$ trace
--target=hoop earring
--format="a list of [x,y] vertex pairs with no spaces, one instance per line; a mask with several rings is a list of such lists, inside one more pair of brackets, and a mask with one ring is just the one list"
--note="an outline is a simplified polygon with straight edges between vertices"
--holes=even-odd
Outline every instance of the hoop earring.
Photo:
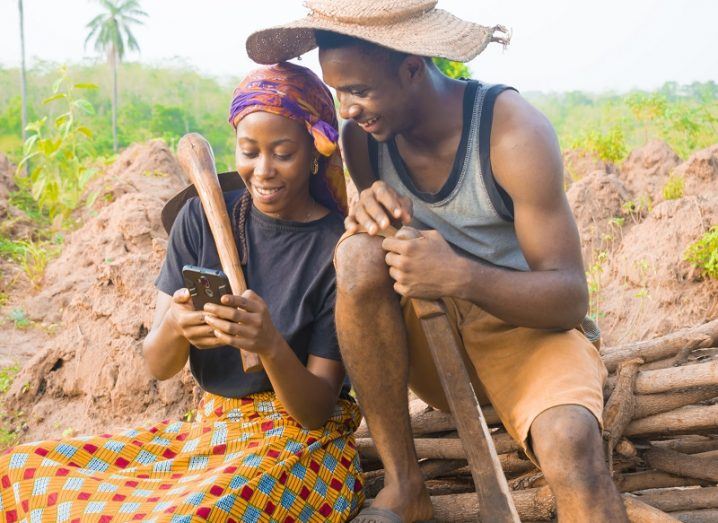
[[312,175],[316,175],[317,174],[319,170],[319,165],[317,156],[316,158],[315,156],[312,162],[310,171]]

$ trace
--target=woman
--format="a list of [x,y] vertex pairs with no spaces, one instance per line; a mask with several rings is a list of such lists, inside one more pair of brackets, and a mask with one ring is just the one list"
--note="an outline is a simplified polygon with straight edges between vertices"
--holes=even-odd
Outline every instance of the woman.
[[[221,305],[207,304],[202,312],[194,310],[180,270],[186,264],[219,269],[219,258],[199,201],[195,197],[182,208],[172,228],[166,258],[156,283],[159,290],[154,324],[143,345],[149,372],[163,380],[178,373],[187,362],[204,393],[195,422],[166,422],[121,434],[21,445],[0,460],[1,503],[8,520],[51,521],[347,521],[363,502],[358,458],[352,436],[359,419],[358,409],[347,393],[333,325],[334,278],[332,250],[343,229],[342,214],[347,210],[343,174],[337,146],[337,123],[332,97],[319,79],[307,68],[285,63],[253,71],[235,91],[229,118],[236,131],[236,168],[247,188],[224,195],[234,218],[236,236],[249,290],[240,296],[223,296]],[[264,372],[244,374],[238,347],[260,354]]]

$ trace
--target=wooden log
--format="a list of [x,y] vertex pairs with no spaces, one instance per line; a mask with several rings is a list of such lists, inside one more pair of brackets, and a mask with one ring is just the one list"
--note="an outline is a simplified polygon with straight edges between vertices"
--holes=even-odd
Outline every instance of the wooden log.
[[643,459],[652,468],[680,476],[702,479],[715,482],[718,482],[718,459],[710,457],[700,457],[700,455],[690,455],[677,452],[673,450],[657,448],[648,449],[643,455]]
[[[548,486],[533,489],[521,490],[512,492],[512,496],[519,515],[522,521],[551,521],[555,516],[555,500]],[[469,494],[452,494],[454,495],[436,496],[431,496],[436,521],[467,522],[476,522],[479,506],[475,495]],[[632,523],[674,523],[678,520],[652,507],[645,505],[640,498],[624,496],[623,500]]]
[[429,480],[425,481],[425,486],[430,496],[438,496],[465,493],[472,493],[475,491],[474,482],[470,476],[466,476],[462,477],[455,477]]
[[[506,476],[512,478],[531,471],[534,472],[538,472],[538,470],[530,460],[525,459],[516,452],[510,452],[512,453],[502,454],[499,455],[499,461]],[[465,475],[470,473],[469,467],[463,467],[456,470],[454,474],[459,475]]]
[[644,372],[640,372],[636,378],[634,391],[638,394],[652,394],[695,387],[714,386],[718,383],[718,360],[704,363],[698,363],[682,366]]
[[616,386],[604,410],[603,420],[604,424],[603,436],[607,443],[607,451],[611,452],[620,439],[624,430],[633,417],[635,400],[633,391],[639,367],[644,361],[640,358],[632,358],[632,359],[620,362],[618,368]]
[[[511,492],[513,500],[521,520],[548,521],[552,520],[555,515],[555,504],[553,496],[548,486],[535,489],[530,489]],[[445,496],[433,496],[431,500],[434,508],[434,513],[436,521],[469,522],[476,522],[479,508],[476,496],[471,494],[457,494]]]
[[693,434],[718,430],[718,405],[700,406],[691,405],[667,412],[632,421],[625,430],[624,435],[634,437],[663,436],[681,434]]
[[[466,459],[467,455],[462,443],[458,438],[416,438],[414,441],[418,459]],[[517,450],[519,447],[511,438],[507,433],[500,433],[492,436],[497,453],[503,454]],[[361,458],[368,459],[380,459],[372,438],[356,438],[356,443]]]
[[[670,391],[677,391],[699,387],[714,386],[718,383],[718,361],[707,361],[709,362],[693,363],[688,365],[648,371],[640,371],[636,378],[634,390],[634,394],[653,394]],[[604,387],[604,397],[614,389],[617,377],[612,376],[607,381]]]
[[638,451],[634,444],[626,438],[622,438],[615,446],[615,452],[626,458],[634,458],[638,455]]
[[680,521],[656,508],[651,506],[632,496],[628,495],[624,495],[623,500],[630,523],[674,523]]
[[718,345],[718,319],[698,326],[685,329],[654,339],[631,343],[619,346],[602,348],[601,353],[604,363],[610,372],[614,371],[620,361],[636,357],[642,357],[646,363],[675,356],[682,349],[690,347],[690,349],[709,348]]
[[668,449],[687,454],[694,454],[718,450],[718,437],[694,435],[689,435],[673,439],[667,440],[651,441],[651,445],[660,448]]
[[718,396],[718,385],[697,388],[682,392],[672,392],[653,394],[637,395],[634,408],[634,419],[638,419],[676,409],[686,405],[698,403]]
[[718,509],[704,509],[704,510],[673,512],[669,514],[684,523],[714,523],[718,522]]
[[664,472],[652,470],[617,475],[615,479],[616,485],[620,492],[633,492],[651,489],[668,488],[691,486],[711,486],[710,482],[693,478],[687,478],[678,476]]
[[699,487],[695,488],[687,488],[650,491],[638,495],[639,500],[666,512],[671,512],[718,508],[718,487]]

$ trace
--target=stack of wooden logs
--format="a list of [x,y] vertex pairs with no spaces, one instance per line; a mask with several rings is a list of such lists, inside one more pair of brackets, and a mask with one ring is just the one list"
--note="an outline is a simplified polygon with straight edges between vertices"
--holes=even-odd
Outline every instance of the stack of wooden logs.
[[[682,330],[656,339],[601,349],[602,357],[610,373],[605,390],[604,435],[608,463],[618,488],[623,494],[630,519],[635,522],[683,521],[689,523],[718,522],[718,319],[694,328]],[[438,521],[477,521],[478,502],[462,445],[456,434],[452,415],[432,409],[419,399],[412,399],[409,404],[417,452]],[[555,502],[543,476],[505,432],[494,410],[485,406],[483,412],[493,431],[494,442],[520,517],[522,521],[549,521],[555,518]],[[357,431],[357,443],[366,473],[367,497],[371,498],[383,486],[383,473],[376,449],[364,424]]]

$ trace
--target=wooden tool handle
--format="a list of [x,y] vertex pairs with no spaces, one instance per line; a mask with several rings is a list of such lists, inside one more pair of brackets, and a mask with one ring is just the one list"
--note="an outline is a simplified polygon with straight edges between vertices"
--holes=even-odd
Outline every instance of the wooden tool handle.
[[[410,300],[424,332],[443,390],[456,424],[459,437],[464,447],[479,498],[479,511],[480,521],[500,523],[519,523],[519,518],[488,427],[474,390],[462,356],[463,349],[459,345],[452,330],[443,305],[440,300],[415,299]],[[413,228],[404,226],[396,232],[395,237],[402,239],[421,238],[421,232]]]
[[[177,146],[178,161],[196,189],[211,230],[219,256],[222,268],[228,277],[232,293],[236,295],[242,294],[247,288],[240,262],[233,233],[223,195],[217,176],[213,153],[210,145],[199,133],[189,133],[182,137]],[[254,372],[262,369],[262,365],[258,355],[241,349],[243,368],[245,372]]]

